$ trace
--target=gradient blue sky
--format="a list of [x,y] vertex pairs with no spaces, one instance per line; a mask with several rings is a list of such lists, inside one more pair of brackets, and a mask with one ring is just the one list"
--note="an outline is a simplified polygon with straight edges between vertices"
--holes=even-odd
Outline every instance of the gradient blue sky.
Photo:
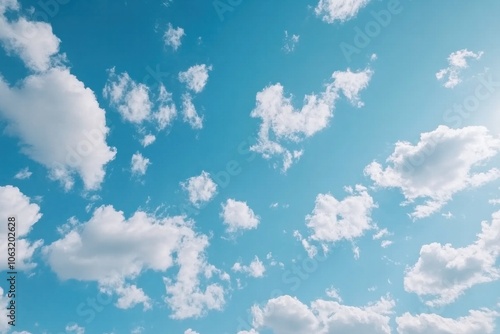
[[[0,112],[1,144],[0,199],[1,273],[6,276],[7,216],[18,217],[17,326],[9,326],[3,311],[0,321],[0,333],[177,333],[181,334],[438,333],[469,334],[500,333],[500,156],[500,46],[498,42],[500,3],[494,0],[391,1],[360,0],[256,1],[48,0],[36,1],[0,0]],[[0,302],[7,306],[7,282],[2,278]]]

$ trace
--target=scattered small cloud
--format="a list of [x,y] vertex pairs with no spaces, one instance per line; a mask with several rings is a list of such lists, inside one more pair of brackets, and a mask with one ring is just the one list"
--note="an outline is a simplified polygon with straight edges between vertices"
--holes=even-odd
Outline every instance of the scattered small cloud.
[[436,74],[436,79],[441,80],[446,79],[443,86],[447,88],[453,88],[463,81],[460,76],[461,72],[469,66],[467,60],[468,58],[476,60],[480,59],[484,53],[481,51],[477,53],[470,51],[466,49],[464,49],[451,53],[448,58],[448,67],[440,70]]
[[285,29],[285,35],[283,43],[284,43],[282,49],[286,54],[293,52],[298,44],[300,39],[300,35],[290,34]]
[[256,256],[255,256],[254,260],[248,265],[244,265],[238,262],[237,262],[232,266],[232,270],[235,272],[244,273],[252,277],[257,278],[263,277],[266,270],[266,269],[262,261]]
[[185,34],[184,29],[180,27],[174,28],[171,23],[168,23],[168,28],[164,34],[164,41],[166,46],[170,46],[175,51],[177,51],[179,47],[180,47],[182,43],[181,40],[184,35],[185,37]]
[[149,165],[151,164],[149,159],[144,157],[141,153],[137,152],[132,156],[131,163],[131,170],[132,174],[141,176],[145,174]]
[[18,172],[13,178],[21,180],[28,179],[31,177],[32,173],[27,166],[19,171]]

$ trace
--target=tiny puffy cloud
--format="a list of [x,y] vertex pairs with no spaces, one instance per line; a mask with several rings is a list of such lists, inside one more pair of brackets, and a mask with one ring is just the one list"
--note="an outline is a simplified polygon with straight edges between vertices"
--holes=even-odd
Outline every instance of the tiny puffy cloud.
[[171,47],[176,52],[181,45],[183,43],[181,42],[182,38],[185,34],[184,29],[180,27],[174,28],[170,22],[167,29],[164,34],[164,41],[165,45]]
[[194,65],[184,72],[179,72],[179,81],[187,86],[187,88],[196,93],[200,93],[205,87],[208,81],[209,76],[209,72],[212,71],[212,66],[207,66],[205,63],[200,65]]
[[317,16],[322,18],[323,21],[329,23],[333,23],[337,21],[342,22],[348,21],[356,16],[360,9],[366,6],[371,0],[320,0],[315,9],[315,12]]
[[221,215],[223,222],[226,226],[226,231],[231,234],[246,230],[256,229],[260,221],[260,219],[247,204],[246,202],[238,201],[233,199],[229,199],[224,203],[222,205],[222,210]]
[[216,195],[217,191],[217,185],[211,178],[209,173],[204,171],[198,176],[190,177],[185,181],[180,183],[183,189],[188,192],[190,202],[197,207],[199,207],[203,204],[209,202]]

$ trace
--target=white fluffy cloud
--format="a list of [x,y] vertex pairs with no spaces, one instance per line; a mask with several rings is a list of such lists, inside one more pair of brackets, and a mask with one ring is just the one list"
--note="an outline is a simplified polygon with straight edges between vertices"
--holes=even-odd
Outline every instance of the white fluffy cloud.
[[332,82],[326,85],[325,91],[318,95],[314,94],[305,96],[302,108],[298,111],[292,104],[292,97],[285,97],[283,86],[279,83],[267,87],[256,94],[256,107],[251,113],[251,117],[262,119],[259,131],[257,144],[252,146],[251,150],[262,154],[264,158],[268,159],[274,156],[282,156],[283,160],[282,171],[286,171],[302,154],[303,150],[296,150],[292,152],[283,145],[298,143],[327,127],[332,116],[335,104],[341,93],[349,99],[351,103],[359,107],[363,106],[358,97],[360,91],[367,87],[373,72],[369,70],[354,72],[348,70],[344,72],[338,71],[332,74]]
[[8,121],[7,132],[19,138],[22,144],[22,152],[49,169],[52,178],[61,181],[67,190],[73,186],[73,174],[78,173],[82,179],[86,189],[98,189],[105,176],[104,166],[113,159],[116,153],[115,149],[107,146],[106,137],[109,130],[106,126],[105,111],[100,108],[94,93],[65,68],[53,68],[45,72],[32,75],[24,79],[21,84],[11,88],[0,76],[0,114]]
[[222,205],[222,209],[221,216],[225,225],[227,225],[226,231],[229,233],[235,233],[239,231],[253,229],[257,228],[260,219],[247,204],[246,202],[238,201],[233,199],[229,199],[224,203]]
[[336,21],[344,22],[349,20],[356,16],[360,9],[366,6],[371,0],[320,0],[318,4],[315,9],[316,16],[321,16],[323,21],[329,23],[333,23]]
[[189,68],[187,71],[179,73],[179,81],[186,84],[187,88],[191,90],[196,93],[200,93],[206,85],[209,77],[209,73],[212,69],[212,66],[207,66],[205,63],[200,65],[195,65]]
[[329,194],[319,194],[316,199],[315,207],[311,215],[306,215],[306,225],[312,232],[310,239],[322,242],[330,243],[334,243],[341,240],[352,240],[362,236],[366,231],[374,228],[371,219],[371,210],[377,207],[372,198],[368,193],[366,188],[358,184],[354,189],[346,188],[350,194],[349,196],[340,201]]
[[144,157],[141,153],[137,152],[132,156],[131,163],[131,172],[136,175],[141,175],[139,176],[145,175],[146,172],[149,165],[151,164],[149,159]]
[[180,27],[174,28],[173,27],[171,23],[168,24],[168,28],[166,31],[164,35],[164,41],[166,45],[172,47],[175,51],[180,47],[182,43],[181,42],[182,37],[185,35],[184,29]]
[[495,331],[495,318],[500,315],[496,312],[485,309],[481,310],[473,310],[469,311],[469,315],[455,319],[442,317],[436,314],[425,314],[413,315],[406,313],[396,319],[398,333],[403,334],[493,334]]
[[261,262],[257,256],[255,256],[254,260],[248,265],[244,265],[238,262],[237,262],[232,266],[232,270],[235,272],[245,273],[252,277],[259,278],[259,277],[263,277],[264,274],[266,269],[262,261]]
[[7,244],[8,230],[7,225],[8,217],[13,216],[17,219],[15,224],[16,232],[16,269],[21,270],[27,270],[37,266],[31,260],[35,250],[41,246],[43,242],[39,240],[32,243],[26,239],[34,224],[38,222],[41,217],[40,208],[37,204],[30,202],[30,198],[26,196],[16,187],[8,185],[0,187],[0,218],[4,223],[0,224],[0,240],[3,240],[0,244],[0,270],[7,270]]
[[475,53],[466,49],[463,49],[458,51],[451,53],[448,58],[449,67],[439,70],[436,74],[436,78],[439,80],[443,80],[447,75],[447,79],[443,85],[447,88],[452,88],[462,82],[460,75],[461,71],[469,66],[467,62],[467,58],[478,60],[482,57],[483,53],[482,51],[477,53]]
[[152,107],[152,103],[149,96],[149,90],[146,85],[133,81],[127,73],[116,74],[115,68],[108,70],[108,80],[103,90],[103,94],[105,98],[109,99],[111,105],[119,111],[124,120],[138,124],[149,118]]
[[424,203],[416,206],[411,216],[415,219],[427,217],[441,209],[447,202],[451,200],[453,195],[468,188],[479,187],[500,177],[500,170],[493,168],[483,172],[473,172],[475,167],[483,166],[486,162],[500,151],[500,140],[489,134],[487,128],[480,126],[472,126],[459,129],[454,129],[441,125],[434,131],[421,134],[419,141],[415,146],[408,142],[397,142],[394,151],[385,161],[390,165],[385,168],[378,162],[373,162],[365,168],[365,172],[378,186],[386,188],[394,187],[400,188],[407,201],[405,204],[411,203],[418,199],[425,199]]
[[7,52],[18,55],[25,63],[27,67],[37,72],[27,77],[13,88],[0,76],[0,115],[7,120],[7,132],[19,138],[22,145],[22,151],[34,160],[44,165],[50,170],[51,178],[61,181],[68,190],[74,185],[73,174],[78,173],[83,180],[86,189],[98,189],[105,175],[104,166],[114,158],[116,151],[107,146],[105,138],[108,132],[105,122],[104,111],[100,107],[93,92],[60,64],[66,55],[58,54],[60,40],[53,34],[50,24],[43,22],[32,22],[21,16],[14,20],[7,19],[4,14],[9,10],[17,16],[20,10],[20,4],[15,0],[3,0],[0,5],[0,42]]
[[163,218],[154,216],[141,211],[135,212],[129,219],[125,219],[123,212],[117,211],[111,206],[101,206],[95,210],[90,220],[76,225],[58,240],[43,249],[47,262],[60,279],[65,280],[72,279],[98,282],[103,291],[117,294],[119,298],[117,302],[118,307],[127,308],[141,303],[146,310],[150,305],[150,299],[140,288],[128,282],[139,276],[143,271],[150,270],[165,273],[169,268],[178,267],[175,279],[164,277],[167,295],[165,301],[172,310],[171,317],[179,319],[201,316],[210,309],[220,309],[224,304],[224,288],[217,283],[207,284],[204,290],[200,287],[202,277],[208,279],[221,271],[206,262],[205,251],[209,244],[207,236],[197,233],[193,230],[194,222],[179,216]]
[[195,107],[192,101],[192,97],[190,94],[186,93],[182,95],[182,108],[183,118],[184,122],[186,122],[194,129],[201,129],[203,126],[203,117],[200,117],[197,112]]
[[184,182],[181,183],[182,188],[187,191],[189,195],[189,199],[192,204],[200,208],[200,205],[209,201],[214,197],[217,191],[217,184],[210,178],[210,174],[204,171],[200,175],[189,178]]
[[389,323],[392,310],[395,304],[393,300],[387,298],[383,298],[371,305],[360,307],[346,306],[337,302],[318,299],[313,301],[309,307],[296,298],[286,295],[269,300],[263,307],[256,305],[252,307],[254,329],[269,328],[276,334],[306,334],[315,333],[319,334],[340,333],[356,333],[391,334],[391,329]]
[[468,289],[475,285],[494,281],[500,279],[500,270],[496,265],[500,252],[500,211],[493,213],[491,225],[482,221],[482,230],[475,243],[461,248],[455,248],[449,244],[430,243],[421,247],[419,259],[415,265],[407,270],[404,280],[404,287],[407,292],[413,292],[422,297],[435,297],[425,302],[430,306],[439,306],[448,304],[454,301]]
[[[150,122],[156,124],[156,130],[161,131],[171,124],[177,115],[177,109],[172,97],[172,93],[168,92],[163,84],[160,84],[157,92],[152,92],[149,87],[144,84],[135,82],[126,72],[117,74],[115,68],[108,69],[108,79],[103,90],[103,96],[109,100],[110,106],[116,109],[121,115],[124,120],[140,126],[144,126],[144,122]],[[144,138],[142,142],[144,147],[154,142],[155,136],[151,134]]]
[[20,6],[17,0],[3,0],[0,5],[0,42],[4,49],[9,53],[18,55],[23,61],[27,67],[35,71],[44,71],[50,68],[53,64],[57,63],[57,59],[53,59],[59,51],[60,40],[53,34],[51,25],[45,22],[38,22],[30,21],[22,16],[12,20],[7,19],[4,14],[9,10],[14,11],[19,15]]

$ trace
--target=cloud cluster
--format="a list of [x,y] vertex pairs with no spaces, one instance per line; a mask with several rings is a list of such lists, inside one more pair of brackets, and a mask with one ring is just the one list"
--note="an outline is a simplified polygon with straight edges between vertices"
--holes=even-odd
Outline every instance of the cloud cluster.
[[431,333],[442,334],[493,334],[495,331],[495,320],[500,314],[496,312],[486,309],[481,310],[470,310],[468,316],[461,317],[457,319],[447,318],[434,314],[425,314],[413,315],[406,313],[396,319],[398,333],[403,334],[427,334]]
[[284,45],[282,48],[283,51],[288,54],[288,53],[292,53],[295,49],[296,45],[298,44],[300,39],[300,35],[290,34],[285,29]]
[[268,300],[264,306],[255,305],[252,307],[253,327],[259,329],[270,328],[274,334],[298,334],[315,333],[319,334],[338,333],[359,333],[390,334],[391,330],[389,322],[395,302],[389,298],[382,298],[378,301],[368,306],[358,307],[343,305],[339,302],[319,299],[311,302],[310,307],[296,298],[288,295],[278,297]]
[[140,125],[146,121],[156,121],[157,129],[162,130],[170,124],[175,118],[177,114],[176,107],[172,100],[172,94],[167,91],[164,85],[160,85],[156,100],[147,85],[135,82],[127,72],[117,74],[115,68],[108,69],[108,79],[103,90],[103,96],[109,100],[111,106],[117,110],[125,121]]
[[359,92],[367,87],[372,75],[372,71],[367,69],[356,73],[349,70],[344,72],[338,71],[332,74],[332,82],[326,85],[324,92],[305,96],[303,105],[300,110],[295,109],[292,103],[292,97],[285,96],[283,86],[279,83],[267,87],[256,94],[256,106],[251,113],[251,117],[261,119],[257,143],[251,147],[251,150],[260,153],[264,158],[268,159],[274,156],[282,156],[283,160],[282,171],[286,171],[291,166],[293,162],[299,159],[304,151],[287,149],[285,145],[298,143],[322,130],[328,126],[330,120],[333,116],[335,101],[339,98],[341,93],[353,104],[358,107],[362,106],[359,97]]
[[[205,87],[208,81],[210,71],[212,71],[212,67],[205,64],[199,64],[192,66],[185,71],[179,73],[178,78],[181,83],[185,84],[188,90],[196,94],[201,93]],[[201,129],[203,126],[203,117],[198,115],[196,108],[193,102],[193,97],[190,92],[187,92],[182,95],[182,106],[183,120],[189,124],[194,129]]]
[[500,269],[496,266],[500,253],[500,211],[493,213],[491,225],[482,221],[482,231],[478,234],[477,239],[474,243],[462,248],[455,248],[450,244],[433,243],[422,246],[419,259],[415,265],[407,270],[404,280],[405,291],[415,293],[422,297],[432,296],[435,298],[425,301],[428,306],[442,306],[453,302],[458,298],[468,289],[478,284],[491,282],[500,279]]
[[478,167],[483,165],[500,151],[500,139],[489,134],[488,129],[482,126],[471,126],[459,129],[454,129],[441,125],[434,131],[421,134],[419,141],[415,146],[408,142],[397,142],[394,151],[387,159],[388,166],[383,168],[381,164],[374,161],[366,167],[364,172],[374,181],[376,185],[385,188],[400,188],[406,199],[405,204],[412,203],[418,199],[425,199],[424,203],[416,206],[411,216],[415,219],[427,217],[438,211],[458,192],[483,185],[499,178],[500,170],[493,168],[486,171],[473,171]]
[[111,206],[101,206],[95,210],[90,220],[74,226],[58,240],[42,249],[47,262],[60,279],[66,280],[71,279],[97,282],[103,291],[116,294],[119,298],[116,305],[122,308],[129,308],[141,303],[145,309],[151,307],[151,299],[139,288],[130,282],[147,270],[163,273],[174,266],[179,269],[175,279],[164,277],[167,295],[165,301],[172,310],[171,318],[180,319],[204,315],[208,310],[221,308],[224,304],[224,289],[219,283],[207,284],[204,290],[200,286],[202,278],[209,279],[215,274],[223,277],[222,272],[206,262],[205,251],[209,244],[208,237],[194,231],[194,222],[183,217],[173,217],[161,218],[138,210],[129,219],[125,218],[123,212],[117,211]]

